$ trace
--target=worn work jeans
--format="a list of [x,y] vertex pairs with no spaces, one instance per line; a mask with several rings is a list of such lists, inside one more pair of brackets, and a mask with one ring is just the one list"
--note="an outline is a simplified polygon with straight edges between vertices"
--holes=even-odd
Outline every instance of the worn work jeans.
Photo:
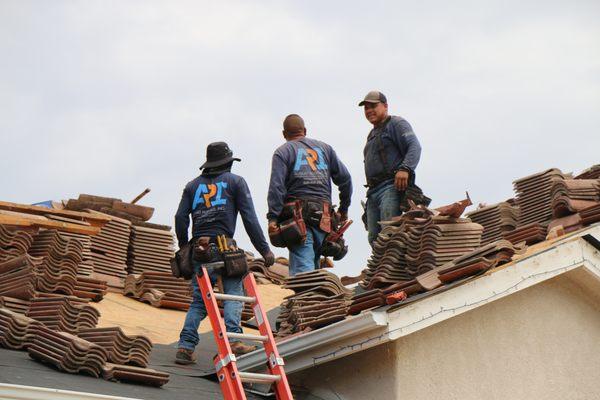
[[[198,329],[201,322],[207,315],[206,307],[205,307],[195,274],[192,280],[193,296],[193,300],[187,313],[182,331],[181,332],[178,347],[190,350],[194,350],[199,341]],[[224,301],[224,320],[227,332],[242,333],[241,324],[240,326],[243,303],[238,301],[229,301]],[[242,277],[228,278],[223,277],[223,286],[226,294],[237,295],[244,295],[242,281]],[[214,287],[219,273],[211,269],[209,272],[210,279]],[[194,269],[197,274],[200,270],[201,264],[194,262]]]
[[369,194],[367,198],[367,216],[368,240],[371,245],[378,235],[381,230],[381,227],[378,222],[389,220],[393,217],[403,214],[400,210],[401,192],[396,189],[393,183],[391,183],[380,188]]
[[289,248],[289,275],[293,276],[299,273],[312,271],[318,269],[320,256],[319,251],[322,244],[326,236],[326,233],[317,228],[311,226],[307,226],[307,233],[306,240],[303,244]]

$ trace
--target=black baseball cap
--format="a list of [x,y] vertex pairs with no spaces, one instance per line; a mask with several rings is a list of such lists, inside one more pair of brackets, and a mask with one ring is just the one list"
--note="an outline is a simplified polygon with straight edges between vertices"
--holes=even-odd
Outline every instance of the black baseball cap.
[[378,91],[370,91],[365,97],[365,98],[357,105],[362,106],[366,103],[371,103],[373,104],[378,103],[382,103],[387,104],[387,100],[386,96],[382,93]]

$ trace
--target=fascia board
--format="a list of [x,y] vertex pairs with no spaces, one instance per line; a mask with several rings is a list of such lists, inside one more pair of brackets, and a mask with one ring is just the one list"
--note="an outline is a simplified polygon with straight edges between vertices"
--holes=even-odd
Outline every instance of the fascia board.
[[4,384],[0,383],[0,398],[10,400],[141,400],[139,399],[102,395],[98,394],[72,391],[20,385]]
[[[388,332],[390,339],[394,340],[486,304],[497,300],[574,269],[584,267],[600,278],[600,253],[582,239],[579,234],[547,249],[516,261],[507,267],[495,270],[481,277],[449,290],[390,312]],[[584,232],[589,233],[593,232],[595,237],[600,237],[600,227]]]

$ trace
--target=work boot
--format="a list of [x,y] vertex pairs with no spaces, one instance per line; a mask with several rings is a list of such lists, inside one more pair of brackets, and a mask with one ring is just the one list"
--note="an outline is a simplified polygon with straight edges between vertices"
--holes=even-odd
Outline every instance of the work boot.
[[248,345],[242,342],[238,341],[234,342],[231,342],[230,345],[233,352],[236,356],[240,356],[251,352],[255,350],[257,347],[252,345]]
[[183,365],[188,365],[196,363],[196,358],[194,354],[194,350],[190,350],[182,348],[179,348],[176,354],[175,363]]

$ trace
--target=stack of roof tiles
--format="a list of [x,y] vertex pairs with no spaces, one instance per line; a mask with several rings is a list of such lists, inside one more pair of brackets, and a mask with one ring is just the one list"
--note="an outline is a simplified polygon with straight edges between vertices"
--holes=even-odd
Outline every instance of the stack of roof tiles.
[[594,179],[572,179],[568,180],[562,180],[555,182],[552,188],[552,205],[553,217],[556,218],[567,216],[598,204],[600,200],[600,180]]
[[72,294],[80,298],[89,299],[96,302],[100,301],[108,291],[108,287],[106,281],[91,278],[82,276],[78,276],[76,285]]
[[514,254],[522,254],[526,247],[522,245],[516,246],[506,240],[502,239],[476,249],[438,267],[419,275],[410,281],[396,283],[383,289],[377,288],[358,293],[353,296],[349,310],[349,314],[357,314],[364,310],[385,305],[389,301],[389,296],[402,291],[405,298],[409,298],[413,295],[435,289],[446,284],[478,274],[503,263],[510,261]]
[[133,336],[127,336],[120,327],[108,327],[102,328],[81,329],[76,336],[103,347],[107,352],[109,362],[117,364],[129,364],[144,367],[148,366],[149,359],[153,346],[152,342],[146,337],[141,335]]
[[285,336],[308,329],[315,329],[344,319],[348,312],[352,292],[343,286],[338,277],[332,273],[322,269],[295,275],[288,279],[283,287],[295,291],[294,295],[287,297],[281,306],[282,311],[277,320],[279,327],[277,336]]
[[0,224],[0,263],[20,255],[27,253],[33,241],[33,235],[26,231],[18,229],[16,230],[10,230]]
[[57,296],[55,297],[41,297],[33,299],[26,315],[39,321],[49,328],[55,330],[76,333],[83,329],[93,328],[97,325],[100,314],[98,310],[82,301],[73,297]]
[[82,244],[82,259],[78,266],[77,275],[82,276],[89,277],[94,271],[93,257],[91,249],[92,249],[92,238],[88,235],[65,232],[61,232],[62,236],[69,239],[74,239],[78,241]]
[[131,226],[131,237],[127,263],[129,273],[139,274],[146,271],[157,272],[166,272],[170,273],[170,260],[174,255],[174,237],[170,230],[155,229],[141,226]]
[[55,292],[71,295],[77,284],[77,273],[79,265],[82,260],[83,245],[78,239],[68,239],[56,230],[42,230],[34,239],[34,241],[28,252],[32,256],[37,257],[42,260],[38,268],[39,271],[43,271],[46,281],[49,285],[40,290],[48,293]]
[[565,179],[565,175],[559,169],[553,168],[542,172],[530,175],[512,182],[516,193],[516,202],[520,210],[520,214],[518,224],[519,227],[533,223],[548,224],[552,217],[552,191],[554,184]]
[[16,350],[25,349],[31,344],[36,333],[42,323],[19,313],[0,307],[0,347]]
[[100,377],[108,357],[106,350],[100,346],[89,342],[71,334],[64,332],[59,332],[44,326],[39,326],[32,343],[27,350],[29,354],[33,359],[53,365],[60,370],[70,373],[85,373],[95,377]]
[[423,206],[417,206],[383,228],[379,236],[373,244],[373,252],[364,271],[365,279],[359,284],[365,288],[370,289],[378,287],[385,287],[395,283],[409,281],[418,275],[445,263],[480,246],[483,227],[467,219],[441,215],[438,211],[431,210]]
[[526,249],[526,244],[514,245],[508,241],[502,239],[481,247],[475,250],[457,258],[429,272],[419,276],[416,279],[421,286],[427,290],[431,290],[443,285],[483,272],[498,265],[503,264],[511,260],[515,254],[523,254]]
[[484,229],[482,235],[481,244],[485,245],[503,238],[504,233],[514,230],[517,225],[519,214],[519,208],[507,202],[502,202],[493,205],[483,206],[465,215],[474,222],[482,225]]
[[167,373],[147,368],[143,368],[127,365],[121,365],[109,363],[106,363],[103,368],[102,375],[104,379],[114,381],[119,381],[144,384],[146,385],[159,387],[164,385],[169,381],[170,375]]
[[29,300],[24,300],[11,297],[4,296],[0,296],[0,307],[22,314],[26,313],[31,303]]
[[112,219],[103,226],[99,234],[91,238],[92,244],[91,250],[95,273],[116,277],[122,279],[127,275],[126,270],[127,252],[129,244],[131,222],[130,221],[94,211],[90,212],[107,216]]
[[283,285],[289,276],[289,268],[288,266],[277,262],[268,268],[264,266],[264,260],[259,258],[248,261],[248,265],[249,269],[254,275],[258,283],[273,283],[277,285]]
[[577,179],[600,179],[600,164],[597,164],[583,171],[578,175],[574,178]]
[[171,273],[157,272],[150,272],[146,271],[139,275],[134,274],[127,276],[123,293],[126,295],[147,303],[155,307],[161,307],[182,310],[187,310],[191,301],[191,292],[189,283],[181,279],[173,277]]

